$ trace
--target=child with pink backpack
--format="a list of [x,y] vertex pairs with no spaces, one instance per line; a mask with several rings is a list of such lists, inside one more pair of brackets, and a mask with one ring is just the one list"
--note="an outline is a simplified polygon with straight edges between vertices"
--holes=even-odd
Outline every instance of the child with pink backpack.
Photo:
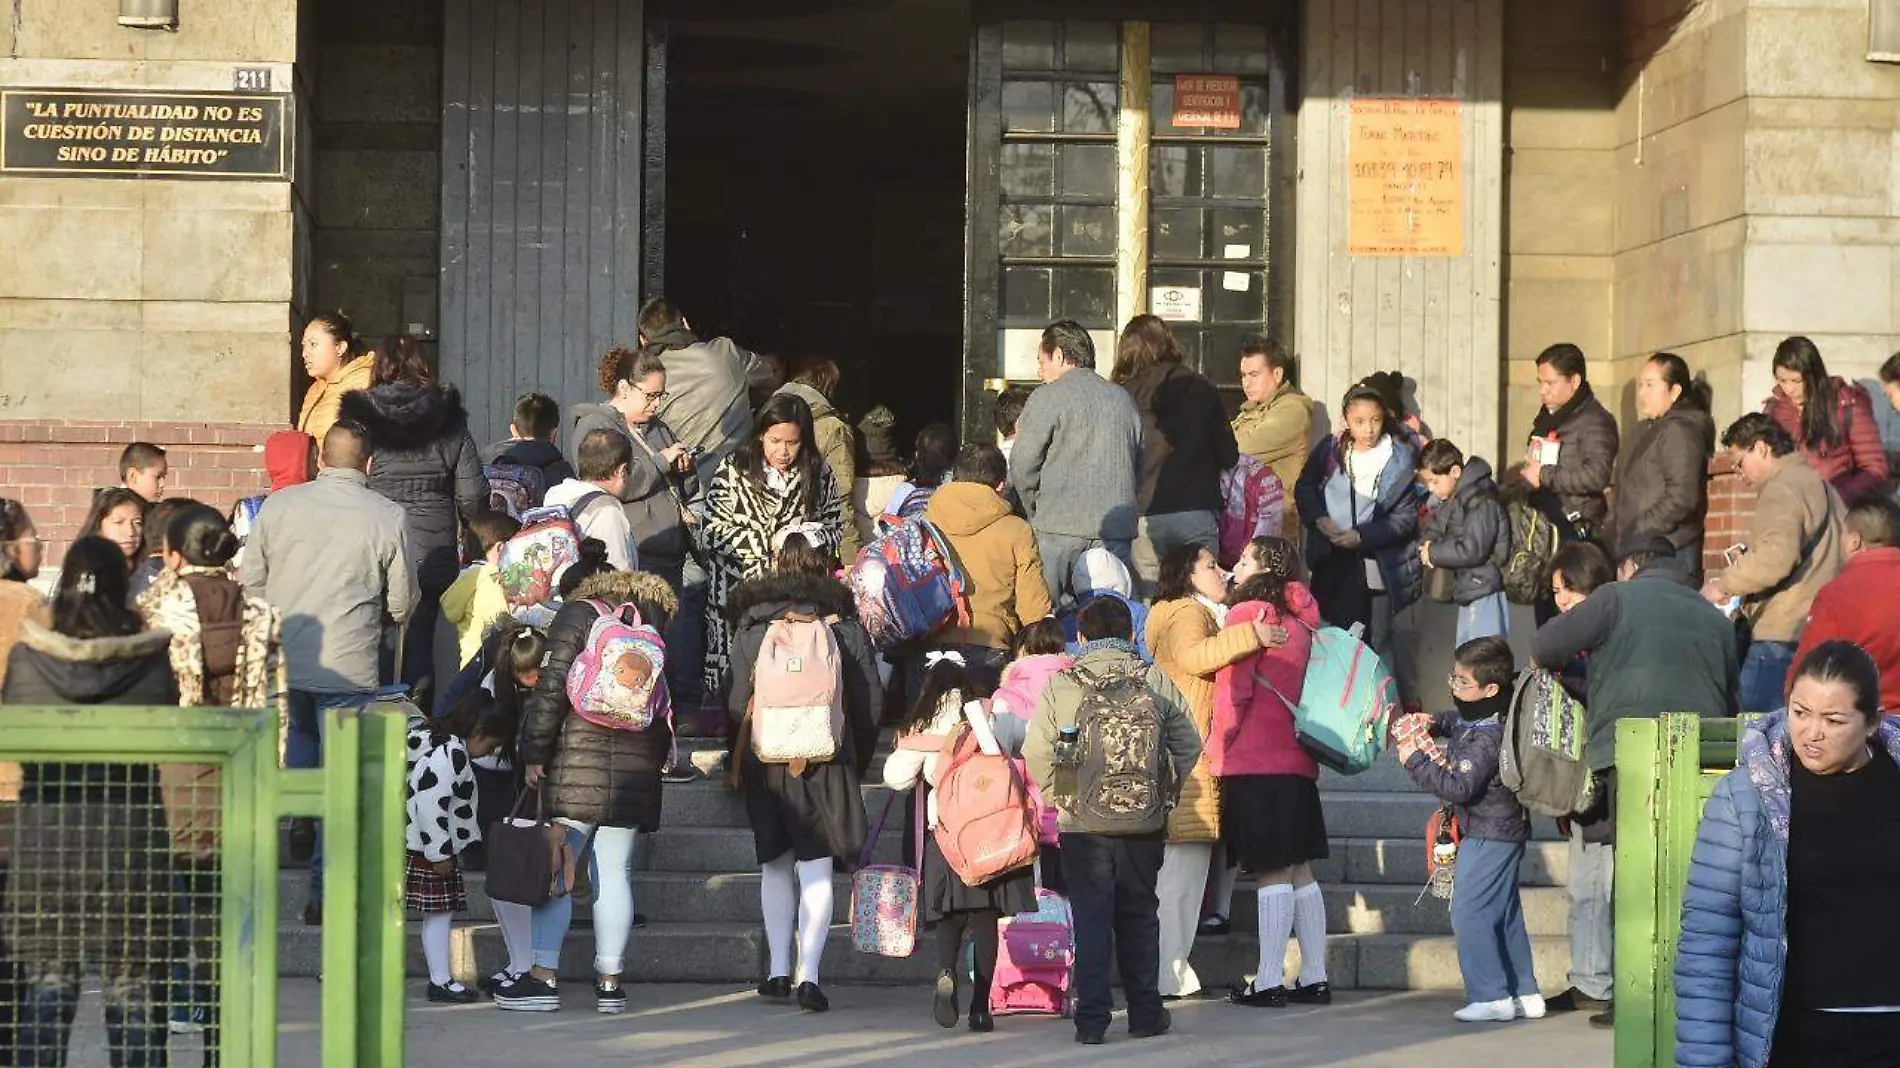
[[[1012,644],[1012,661],[1005,668],[993,699],[995,730],[1001,744],[1019,753],[1028,723],[1049,680],[1073,665],[1073,657],[1068,654],[1065,630],[1053,616],[1024,626],[1016,635]],[[1044,800],[1039,815],[1040,887],[1058,894],[1065,894],[1055,805]]]
[[[922,907],[924,921],[936,924],[938,959],[933,1015],[940,1027],[954,1027],[962,1014],[960,992],[968,995],[968,1027],[977,1033],[994,1030],[990,1004],[991,980],[996,966],[999,920],[1037,908],[1034,878],[1035,814],[1029,806],[1025,777],[1014,778],[1022,786],[1020,822],[999,837],[1015,848],[1010,857],[1018,865],[971,886],[952,864],[970,864],[968,856],[948,856],[936,833],[926,839],[924,847]],[[934,832],[944,825],[946,814],[939,806],[939,786],[945,798],[956,796],[946,777],[952,766],[979,752],[991,758],[1020,756],[1021,727],[1016,727],[1016,750],[1006,748],[996,734],[986,702],[972,700],[975,690],[964,665],[945,657],[930,665],[908,722],[901,727],[897,749],[885,760],[885,784],[895,790],[916,789],[912,804],[925,804],[925,825]],[[966,931],[975,941],[974,984],[966,993],[957,989],[957,976]],[[926,743],[941,738],[937,748]]]

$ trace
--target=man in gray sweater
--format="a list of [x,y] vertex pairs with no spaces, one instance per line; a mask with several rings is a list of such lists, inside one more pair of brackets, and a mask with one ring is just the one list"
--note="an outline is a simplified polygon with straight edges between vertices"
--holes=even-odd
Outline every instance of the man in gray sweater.
[[1132,567],[1132,543],[1137,527],[1137,486],[1142,450],[1142,420],[1129,393],[1098,375],[1093,343],[1087,331],[1073,320],[1061,320],[1044,329],[1037,367],[1044,385],[1032,393],[1022,413],[1010,459],[1010,481],[1022,502],[1036,537],[1051,597],[1059,604],[1070,588],[1070,575],[1076,559],[1091,547],[1103,546]]
[[[328,431],[323,442],[323,467],[314,481],[270,495],[259,514],[246,547],[241,578],[247,593],[260,597],[283,612],[282,645],[289,678],[285,764],[291,767],[316,767],[321,757],[319,726],[325,709],[360,707],[369,701],[380,684],[379,654],[385,617],[403,628],[421,595],[407,548],[403,508],[368,488],[369,434],[361,425],[344,419]],[[321,922],[321,845],[312,856],[310,899],[304,914],[307,923]]]

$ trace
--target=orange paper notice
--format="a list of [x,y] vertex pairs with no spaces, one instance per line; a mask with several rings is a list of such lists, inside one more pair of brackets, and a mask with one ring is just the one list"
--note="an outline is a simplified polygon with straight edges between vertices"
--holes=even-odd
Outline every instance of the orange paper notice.
[[1350,101],[1349,244],[1351,254],[1366,256],[1456,256],[1463,253],[1463,201],[1461,101],[1448,99],[1363,98]]

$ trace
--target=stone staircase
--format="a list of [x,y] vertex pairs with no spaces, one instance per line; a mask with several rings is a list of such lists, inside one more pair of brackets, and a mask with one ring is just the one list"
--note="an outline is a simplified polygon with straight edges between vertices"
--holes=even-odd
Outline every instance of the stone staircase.
[[[1390,759],[1365,774],[1349,778],[1326,774],[1320,782],[1332,856],[1316,868],[1328,902],[1328,976],[1341,989],[1448,989],[1461,985],[1447,903],[1419,893],[1425,877],[1424,825],[1435,805]],[[635,907],[648,918],[648,926],[634,932],[626,954],[628,981],[753,985],[762,977],[765,953],[758,917],[758,870],[742,803],[715,781],[666,786],[662,829],[647,840],[635,884]],[[1523,902],[1540,978],[1547,987],[1558,988],[1568,964],[1565,890],[1567,853],[1550,820],[1542,819],[1523,868]],[[1207,987],[1221,989],[1254,971],[1256,914],[1252,882],[1244,876],[1234,894],[1232,936],[1198,939],[1192,961]],[[855,954],[844,927],[836,926],[821,971],[827,983],[923,983],[935,973],[928,949],[904,961]],[[454,970],[466,981],[491,972],[507,960],[481,872],[467,876],[472,911],[457,921]],[[299,922],[305,896],[303,872],[287,868],[280,875],[280,972],[287,976],[315,976],[319,960],[319,931]],[[586,905],[577,901],[576,922],[563,952],[562,978],[590,980],[593,946]],[[899,863],[902,829],[894,817],[877,844],[876,862]],[[849,879],[836,879],[834,924],[843,924],[849,900]],[[890,793],[879,784],[864,788],[866,808],[875,816]],[[418,937],[411,931],[407,964],[412,975],[424,975]],[[1288,942],[1288,967],[1298,966],[1298,943]],[[876,766],[869,781],[882,783]]]

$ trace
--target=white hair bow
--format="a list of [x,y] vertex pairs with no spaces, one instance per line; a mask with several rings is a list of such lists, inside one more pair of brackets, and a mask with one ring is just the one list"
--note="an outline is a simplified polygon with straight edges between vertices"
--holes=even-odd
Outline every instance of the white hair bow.
[[808,521],[790,525],[777,532],[772,539],[772,549],[774,553],[781,551],[787,539],[794,534],[802,536],[815,548],[826,549],[831,547],[831,540],[823,525],[817,522]]
[[948,661],[967,668],[967,661],[959,651],[953,650],[932,650],[925,653],[925,665],[926,669],[940,661]]

